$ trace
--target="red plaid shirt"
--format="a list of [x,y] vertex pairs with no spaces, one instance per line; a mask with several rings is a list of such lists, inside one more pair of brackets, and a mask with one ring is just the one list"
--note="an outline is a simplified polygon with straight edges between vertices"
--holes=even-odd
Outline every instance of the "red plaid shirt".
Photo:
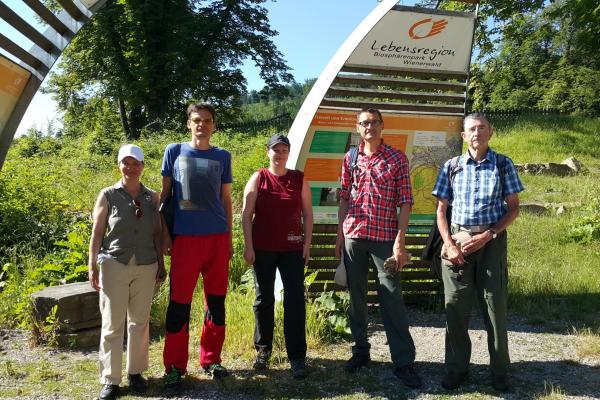
[[369,157],[364,152],[364,143],[360,143],[357,162],[351,178],[349,152],[345,156],[342,168],[340,197],[349,200],[349,208],[343,224],[343,231],[346,238],[365,239],[382,242],[395,240],[398,232],[397,207],[407,203],[413,204],[413,199],[409,175],[409,167],[408,160],[405,154],[383,143],[378,148],[376,152]]

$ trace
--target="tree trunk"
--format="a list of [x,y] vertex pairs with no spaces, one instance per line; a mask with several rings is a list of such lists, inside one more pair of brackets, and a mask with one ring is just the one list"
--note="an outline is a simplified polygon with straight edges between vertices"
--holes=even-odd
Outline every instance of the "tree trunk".
[[124,100],[121,98],[118,99],[119,111],[120,119],[122,126],[124,132],[127,139],[132,139],[131,135],[131,131],[128,120],[125,104]]

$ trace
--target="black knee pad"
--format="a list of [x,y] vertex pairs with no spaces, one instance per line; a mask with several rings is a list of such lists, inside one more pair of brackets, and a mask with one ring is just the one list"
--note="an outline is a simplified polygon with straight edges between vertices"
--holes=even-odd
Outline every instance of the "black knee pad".
[[220,296],[207,294],[207,310],[205,316],[205,320],[212,321],[216,325],[225,325],[225,296]]
[[[166,322],[166,331],[169,333],[175,333],[180,332],[184,325],[189,323],[190,312],[191,308],[191,303],[185,304],[178,303],[173,301],[170,301],[167,311]],[[189,324],[188,327],[189,330]]]

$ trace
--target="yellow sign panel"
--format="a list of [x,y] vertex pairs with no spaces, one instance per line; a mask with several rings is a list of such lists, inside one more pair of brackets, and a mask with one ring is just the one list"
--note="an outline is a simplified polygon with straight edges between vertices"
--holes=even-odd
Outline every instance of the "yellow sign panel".
[[0,56],[0,133],[3,130],[31,75],[31,73],[4,57]]
[[[460,144],[461,116],[408,115],[402,114],[389,114],[383,113],[384,124],[383,139],[385,143],[405,153],[409,159],[410,173],[414,199],[413,214],[429,215],[435,213],[435,199],[431,194],[440,166],[457,153]],[[345,153],[353,146],[358,145],[360,138],[356,130],[356,112],[320,109],[315,115],[306,135],[306,145],[298,158],[297,167],[303,170],[313,189],[325,192],[321,194],[315,193],[313,198],[316,215],[331,208],[331,194],[338,188],[342,162]],[[337,137],[342,140],[330,140]],[[332,220],[319,222],[336,222]]]

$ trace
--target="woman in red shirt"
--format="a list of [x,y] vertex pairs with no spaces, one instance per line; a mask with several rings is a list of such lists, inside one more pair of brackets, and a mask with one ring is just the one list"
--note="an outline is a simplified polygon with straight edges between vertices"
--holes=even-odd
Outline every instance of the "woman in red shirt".
[[252,175],[245,188],[242,221],[245,245],[244,258],[247,263],[253,265],[256,291],[256,299],[254,304],[255,322],[254,339],[257,357],[253,367],[257,370],[267,370],[272,350],[275,300],[274,293],[276,270],[279,269],[284,291],[284,334],[287,352],[294,378],[301,379],[307,376],[305,360],[306,354],[304,281],[304,267],[308,261],[312,236],[313,220],[311,190],[301,171],[287,169],[286,165],[289,155],[290,143],[287,137],[282,135],[273,135],[267,145],[267,153],[270,163],[269,167],[261,169]]

